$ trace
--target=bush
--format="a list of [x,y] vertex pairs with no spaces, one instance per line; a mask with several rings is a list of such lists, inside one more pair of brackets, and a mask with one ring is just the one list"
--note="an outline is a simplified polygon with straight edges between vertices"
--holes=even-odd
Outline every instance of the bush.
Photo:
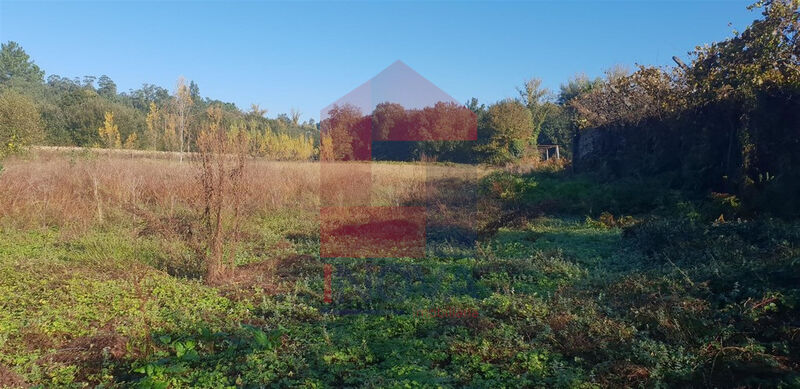
[[0,94],[0,161],[4,157],[19,151],[25,146],[35,142],[42,138],[43,131],[39,113],[33,100],[12,90],[6,90]]

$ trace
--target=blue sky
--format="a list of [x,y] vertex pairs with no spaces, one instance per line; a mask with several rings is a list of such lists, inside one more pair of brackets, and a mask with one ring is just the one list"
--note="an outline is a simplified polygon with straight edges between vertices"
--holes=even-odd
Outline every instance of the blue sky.
[[515,95],[515,86],[533,76],[542,78],[546,87],[554,88],[579,71],[594,77],[615,64],[669,65],[672,55],[684,56],[697,45],[721,40],[746,26],[760,14],[746,10],[749,1],[656,1],[466,2],[409,3],[401,2],[294,2],[290,3],[272,2],[14,2],[0,0],[0,41],[16,40],[48,74],[57,74],[69,77],[107,74],[123,92],[147,82],[173,89],[179,75],[198,82],[201,95],[234,102],[244,109],[254,102],[269,110],[268,117],[297,107],[305,118],[319,118],[319,110],[400,59],[462,103],[473,96],[486,103]]

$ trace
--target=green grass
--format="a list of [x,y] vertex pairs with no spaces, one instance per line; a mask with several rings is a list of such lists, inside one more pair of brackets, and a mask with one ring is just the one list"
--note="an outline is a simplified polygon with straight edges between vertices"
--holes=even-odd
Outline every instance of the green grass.
[[[263,290],[256,284],[237,291],[208,287],[196,276],[203,271],[186,246],[142,233],[137,223],[118,223],[82,231],[2,229],[0,238],[0,363],[28,383],[45,387],[80,387],[99,384],[105,387],[509,387],[658,387],[799,386],[800,315],[800,224],[760,219],[715,224],[700,211],[713,208],[678,194],[659,197],[649,213],[650,196],[623,203],[601,198],[587,177],[529,175],[510,178],[516,184],[501,196],[510,208],[523,204],[538,211],[483,238],[474,251],[453,247],[448,257],[386,260],[330,260],[350,275],[334,274],[335,305],[322,303],[323,263],[317,256],[319,238],[315,215],[295,210],[252,215],[247,221],[247,240],[236,257],[240,266],[276,260],[277,291]],[[434,308],[478,311],[477,319],[414,314]],[[417,269],[413,278],[390,272],[377,285],[378,266],[387,264]],[[545,189],[553,186],[580,205],[553,205],[554,196]],[[636,185],[603,183],[617,194]],[[636,216],[633,220],[605,216],[603,211]],[[300,262],[280,262],[304,254]],[[625,196],[649,196],[646,191]],[[345,310],[371,313],[346,314]]]

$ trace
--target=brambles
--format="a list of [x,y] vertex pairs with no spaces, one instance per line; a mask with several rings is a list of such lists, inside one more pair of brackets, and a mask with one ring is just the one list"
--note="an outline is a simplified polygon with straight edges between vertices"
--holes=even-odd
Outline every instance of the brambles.
[[568,104],[575,112],[581,131],[577,132],[575,165],[579,171],[600,171],[611,177],[637,177],[668,173],[674,175],[682,189],[732,193],[739,197],[745,210],[752,213],[768,211],[776,215],[798,216],[800,209],[781,200],[787,197],[797,197],[800,193],[795,183],[799,180],[793,157],[800,152],[796,141],[799,117],[800,65],[797,52],[800,23],[797,0],[758,1],[752,8],[762,9],[762,18],[755,21],[743,31],[724,41],[701,47],[692,52],[691,66],[679,61],[678,67],[670,69],[642,67],[632,74],[607,80],[570,99]]

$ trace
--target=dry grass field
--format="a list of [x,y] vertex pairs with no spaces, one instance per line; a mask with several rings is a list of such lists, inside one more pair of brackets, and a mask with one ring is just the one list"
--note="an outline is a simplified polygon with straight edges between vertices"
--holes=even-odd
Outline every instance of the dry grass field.
[[[197,178],[199,171],[197,165],[190,162],[178,162],[174,153],[118,151],[69,148],[42,148],[23,157],[9,160],[0,179],[0,221],[20,227],[84,228],[103,222],[108,218],[129,218],[127,210],[136,207],[146,208],[173,217],[183,209],[197,205],[203,193]],[[320,208],[320,187],[327,191],[325,206],[353,206],[353,196],[362,196],[368,201],[357,205],[392,206],[404,204],[425,204],[427,193],[432,198],[439,197],[436,184],[447,178],[473,181],[486,174],[490,169],[461,165],[437,165],[389,163],[332,163],[300,162],[271,161],[255,159],[248,163],[244,187],[236,188],[243,196],[244,206],[248,214],[286,209],[313,211]],[[352,184],[363,177],[365,172],[372,182]],[[320,184],[320,172],[323,168],[328,180]],[[365,196],[353,192],[366,191]]]

